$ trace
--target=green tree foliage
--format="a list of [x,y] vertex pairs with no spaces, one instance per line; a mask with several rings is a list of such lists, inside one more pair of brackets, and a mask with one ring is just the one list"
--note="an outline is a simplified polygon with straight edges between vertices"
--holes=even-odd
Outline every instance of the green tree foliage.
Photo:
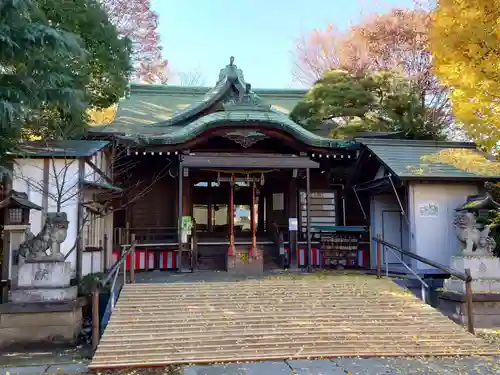
[[93,0],[3,0],[0,4],[0,128],[1,151],[11,149],[21,137],[72,137],[84,131],[88,121],[87,108],[106,108],[114,103],[124,94],[131,69],[130,62],[130,48],[128,40],[119,38],[115,28],[111,24],[99,3]]
[[[124,95],[132,69],[130,58],[131,52],[131,45],[129,40],[119,36],[116,28],[110,21],[102,5],[96,0],[38,0],[41,9],[52,24],[64,30],[78,35],[84,48],[87,52],[87,58],[84,64],[79,61],[73,60],[72,70],[75,74],[75,83],[84,93],[84,98],[90,110],[100,110],[115,104]],[[47,129],[54,135],[54,129],[59,129],[61,136],[66,137],[79,133],[82,129],[81,125],[86,126],[88,122],[87,111],[81,114],[82,123],[80,125],[72,119],[56,116],[57,108],[48,108],[42,119],[42,124],[51,124]]]
[[315,83],[304,99],[294,109],[291,114],[292,119],[313,131],[320,127],[329,126],[331,131],[331,136],[335,138],[350,138],[361,132],[370,131],[383,131],[402,132],[405,137],[411,139],[442,139],[442,129],[428,121],[421,99],[404,76],[395,71],[385,71],[356,75],[340,70],[331,70]]
[[0,124],[3,132],[2,136],[9,138],[19,132],[26,121],[37,115],[41,108],[48,104],[58,107],[62,116],[69,116],[85,108],[84,91],[79,87],[75,85],[75,74],[67,61],[74,61],[80,63],[86,61],[87,56],[86,52],[77,36],[52,25],[35,0],[5,0],[0,3]]

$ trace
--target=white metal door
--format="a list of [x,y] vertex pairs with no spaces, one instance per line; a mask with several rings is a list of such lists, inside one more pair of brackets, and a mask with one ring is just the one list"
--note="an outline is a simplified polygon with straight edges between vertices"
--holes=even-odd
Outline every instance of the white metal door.
[[[384,210],[382,213],[382,236],[384,241],[401,248],[403,247],[403,217],[401,211]],[[388,250],[385,246],[383,249],[383,256],[387,256],[387,263],[392,264],[401,264],[402,255],[399,253],[393,250],[396,254]],[[383,258],[384,263],[386,262],[386,258]]]

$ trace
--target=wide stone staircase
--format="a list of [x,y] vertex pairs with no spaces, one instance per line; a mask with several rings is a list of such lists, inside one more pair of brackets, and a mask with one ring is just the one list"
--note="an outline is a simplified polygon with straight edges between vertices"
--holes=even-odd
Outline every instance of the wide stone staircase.
[[498,349],[477,338],[387,279],[377,279],[373,276],[349,276],[295,279],[283,278],[229,282],[153,284],[128,284],[124,286],[117,304],[90,366],[93,370],[132,366],[142,367],[175,364],[293,359],[347,356],[410,356],[499,355]]

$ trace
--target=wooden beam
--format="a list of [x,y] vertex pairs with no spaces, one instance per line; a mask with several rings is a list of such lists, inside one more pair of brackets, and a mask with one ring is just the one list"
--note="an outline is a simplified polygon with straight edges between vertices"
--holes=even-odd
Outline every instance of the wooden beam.
[[91,158],[85,158],[85,162],[97,173],[108,182],[108,183],[113,184],[113,183],[112,179],[108,176],[89,159]]

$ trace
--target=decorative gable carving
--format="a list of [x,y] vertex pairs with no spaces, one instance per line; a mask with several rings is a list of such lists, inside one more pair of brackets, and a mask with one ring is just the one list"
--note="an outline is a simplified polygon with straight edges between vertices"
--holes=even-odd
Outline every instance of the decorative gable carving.
[[246,130],[240,130],[236,131],[232,131],[224,133],[224,137],[233,141],[239,145],[244,148],[248,148],[267,137],[266,135],[256,131]]

